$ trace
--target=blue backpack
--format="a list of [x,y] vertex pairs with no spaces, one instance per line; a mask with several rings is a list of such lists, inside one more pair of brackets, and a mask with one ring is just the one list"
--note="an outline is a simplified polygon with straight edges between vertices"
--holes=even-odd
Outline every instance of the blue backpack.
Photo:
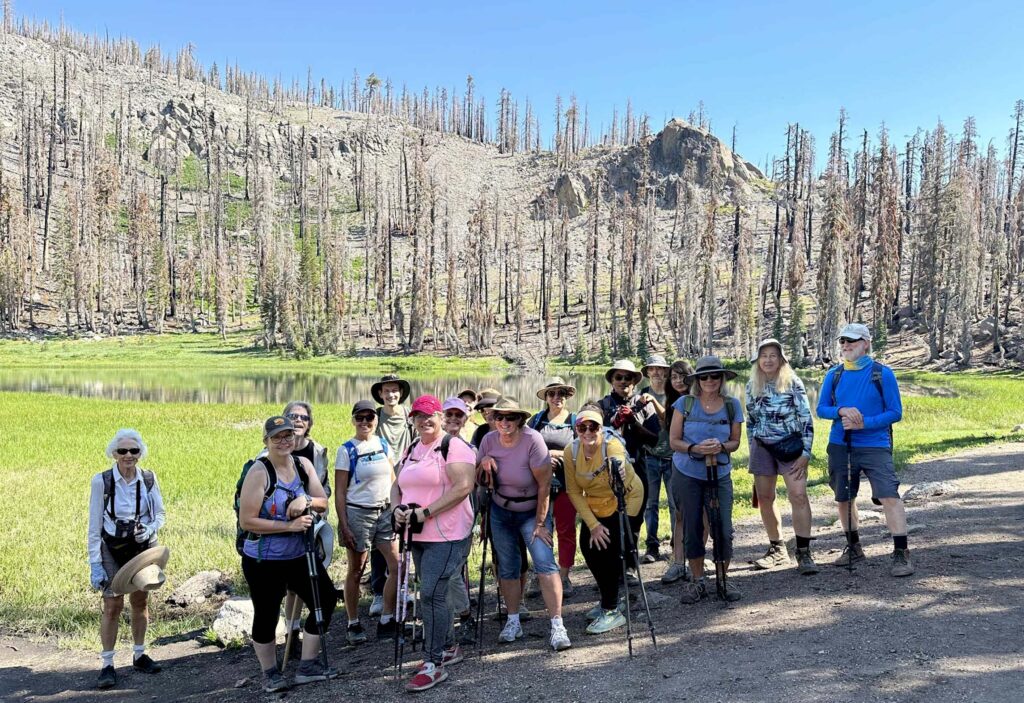
[[359,459],[373,457],[382,453],[386,458],[390,453],[390,446],[385,437],[378,437],[381,445],[381,449],[362,454],[358,454],[356,445],[353,440],[346,441],[343,445],[349,457],[348,484],[351,484],[357,473],[357,466]]

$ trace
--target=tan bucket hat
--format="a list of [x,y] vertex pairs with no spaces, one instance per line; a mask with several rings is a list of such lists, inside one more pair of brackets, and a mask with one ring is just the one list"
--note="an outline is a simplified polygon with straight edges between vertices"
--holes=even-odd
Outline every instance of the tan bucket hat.
[[163,585],[166,579],[163,569],[167,564],[170,552],[168,546],[155,546],[142,552],[124,564],[116,573],[111,580],[109,588],[111,592],[121,595],[139,591],[150,591],[158,589]]
[[545,385],[541,389],[537,391],[536,395],[540,400],[545,401],[547,392],[553,390],[562,389],[567,392],[567,397],[572,397],[576,394],[576,389],[573,385],[568,384],[560,377],[555,376],[549,379]]
[[501,396],[501,392],[499,390],[492,388],[485,388],[480,391],[478,399],[474,408],[481,410],[493,406]]
[[534,413],[521,408],[518,402],[515,398],[508,396],[501,396],[492,407],[493,413],[512,414],[516,414],[520,415],[525,419],[529,419]]
[[612,367],[606,371],[605,376],[607,382],[611,383],[612,377],[616,371],[624,371],[632,374],[634,378],[633,383],[635,385],[643,379],[643,375],[636,367],[633,362],[627,359],[621,359],[613,362]]

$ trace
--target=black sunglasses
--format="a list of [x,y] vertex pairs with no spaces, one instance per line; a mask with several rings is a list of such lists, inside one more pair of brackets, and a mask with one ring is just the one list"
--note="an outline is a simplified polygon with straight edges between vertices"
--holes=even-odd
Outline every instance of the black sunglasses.
[[613,381],[632,381],[634,378],[634,376],[630,375],[615,374],[612,378]]
[[862,340],[859,339],[853,339],[846,337],[841,337],[838,342],[846,344],[857,342]]
[[519,415],[515,414],[507,414],[495,412],[493,416],[494,421],[498,422],[503,421],[513,421],[519,418]]
[[714,374],[708,374],[700,376],[700,380],[721,380],[724,376],[720,373],[716,373]]
[[294,413],[289,413],[286,417],[294,421],[299,421],[308,422],[311,416],[302,414]]
[[376,417],[376,415],[371,413],[367,413],[365,414],[358,414],[353,416],[353,419],[357,422],[372,422]]
[[123,456],[127,454],[136,455],[141,453],[141,448],[119,448],[115,450],[116,454]]
[[548,397],[569,397],[569,392],[563,389],[558,389],[545,392]]

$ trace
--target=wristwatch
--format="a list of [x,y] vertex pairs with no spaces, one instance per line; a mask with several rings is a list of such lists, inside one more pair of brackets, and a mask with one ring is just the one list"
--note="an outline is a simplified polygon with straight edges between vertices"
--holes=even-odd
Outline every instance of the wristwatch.
[[431,513],[428,507],[423,507],[422,509],[424,520],[430,517]]

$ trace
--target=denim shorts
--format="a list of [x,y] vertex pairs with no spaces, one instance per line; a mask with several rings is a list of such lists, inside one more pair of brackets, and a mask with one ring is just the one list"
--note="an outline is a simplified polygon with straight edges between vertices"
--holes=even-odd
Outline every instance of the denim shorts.
[[[884,447],[854,447],[852,455],[852,493],[855,498],[858,494],[861,472],[866,476],[871,486],[873,497],[877,499],[888,498],[899,498],[899,482],[896,476],[892,455],[889,449]],[[829,443],[827,449],[830,485],[834,493],[836,502],[847,502],[850,498],[850,487],[847,481],[847,449],[845,444]]]
[[[536,574],[549,574],[558,572],[558,566],[555,560],[553,548],[539,539],[533,539],[533,533],[536,522],[536,511],[515,512],[507,510],[492,502],[490,509],[490,528],[492,532],[492,539],[500,579],[515,580],[520,578],[522,567],[519,545],[519,535],[521,535],[527,546]],[[549,531],[553,533],[550,509],[544,523]]]

